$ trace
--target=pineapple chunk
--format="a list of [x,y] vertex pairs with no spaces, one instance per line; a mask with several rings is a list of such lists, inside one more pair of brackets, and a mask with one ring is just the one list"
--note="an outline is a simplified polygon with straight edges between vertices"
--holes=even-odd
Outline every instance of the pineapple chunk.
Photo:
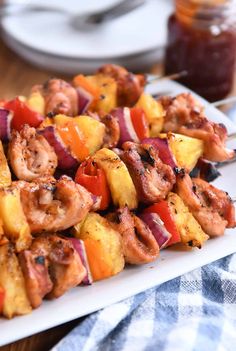
[[0,186],[9,186],[11,183],[11,173],[9,168],[8,165],[4,152],[3,146],[1,140],[0,142]]
[[176,160],[177,164],[179,168],[185,168],[187,172],[190,172],[195,166],[198,160],[203,154],[204,147],[204,143],[202,140],[182,135],[169,132],[170,133],[164,134],[160,134],[160,138],[167,138],[169,146]]
[[103,148],[95,153],[93,158],[97,163],[105,172],[108,183],[113,201],[113,203],[119,207],[123,207],[127,205],[129,209],[137,208],[138,204],[137,195],[132,179],[125,164],[121,160],[117,154],[107,148]]
[[45,114],[45,102],[44,98],[40,92],[32,92],[26,102],[29,107],[33,110],[43,115]]
[[79,236],[84,242],[91,272],[94,280],[99,280],[107,278],[116,274],[123,270],[125,262],[124,259],[120,235],[118,232],[113,229],[107,220],[96,213],[89,213],[82,225]]
[[102,123],[88,116],[81,116],[73,118],[82,132],[85,138],[87,148],[88,148],[90,155],[91,155],[95,152],[100,149],[103,143],[103,141],[105,133],[105,125]]
[[182,243],[187,244],[193,247],[197,247],[201,248],[204,242],[209,238],[207,234],[203,231],[200,225],[189,211],[188,207],[186,207],[181,198],[176,194],[170,192],[167,199],[169,207],[175,222],[178,231],[179,231]]
[[106,114],[110,112],[113,108],[117,107],[117,84],[115,80],[111,77],[101,74],[97,74],[93,76],[87,76],[87,79],[92,83],[98,87],[100,92],[100,97],[96,104],[95,109],[96,111],[100,111]]
[[151,95],[143,93],[136,104],[136,107],[142,108],[147,118],[149,125],[150,132],[150,136],[153,137],[158,136],[163,127],[165,112],[161,103],[155,100]]
[[3,225],[4,232],[9,240],[15,243],[17,252],[19,252],[29,247],[32,239],[29,226],[26,219],[25,215],[23,211],[20,199],[20,193],[19,189],[15,188],[2,188],[0,191],[0,217],[2,221]]
[[13,251],[13,248],[8,244],[0,246],[0,286],[2,286],[5,292],[3,307],[3,315],[8,318],[11,318],[16,315],[22,315],[27,314],[31,312],[31,307],[27,295],[25,287],[25,283],[21,269],[17,258]]

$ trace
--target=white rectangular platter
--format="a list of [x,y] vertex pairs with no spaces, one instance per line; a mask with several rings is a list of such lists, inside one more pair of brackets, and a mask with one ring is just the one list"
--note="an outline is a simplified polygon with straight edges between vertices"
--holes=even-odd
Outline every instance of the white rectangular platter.
[[[0,346],[17,340],[88,314],[95,311],[152,287],[172,279],[185,273],[228,255],[236,251],[236,229],[232,230],[227,230],[225,236],[207,242],[201,250],[196,249],[184,252],[172,250],[163,250],[156,262],[138,267],[133,267],[125,270],[115,277],[99,282],[87,287],[79,287],[75,288],[57,300],[51,301],[44,301],[41,307],[34,311],[29,315],[15,318],[11,320],[0,319]],[[236,197],[235,177],[236,175],[236,163],[222,167],[220,170],[223,176],[216,180],[215,185],[224,190],[229,192],[232,197]],[[169,92],[172,96],[187,90],[188,89],[172,81],[161,81],[147,88],[148,93],[157,94],[163,92]],[[199,98],[206,107],[206,113],[208,118],[226,125],[229,134],[236,131],[236,127],[218,110],[214,108],[204,100]],[[236,140],[231,142],[230,146],[236,148]]]

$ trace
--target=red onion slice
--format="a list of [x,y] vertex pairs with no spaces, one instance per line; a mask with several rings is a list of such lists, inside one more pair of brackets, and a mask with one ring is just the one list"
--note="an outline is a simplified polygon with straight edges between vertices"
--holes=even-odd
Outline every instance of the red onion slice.
[[79,255],[81,259],[82,263],[85,268],[87,273],[85,277],[82,281],[82,284],[86,285],[90,285],[94,282],[93,281],[87,257],[85,246],[83,241],[79,239],[75,238],[68,238],[72,243],[75,249]]
[[127,107],[120,107],[111,111],[111,114],[118,119],[120,128],[120,135],[119,146],[121,146],[124,142],[129,141],[135,142],[139,142],[139,139],[134,129],[131,118],[130,113],[130,109]]
[[6,142],[10,140],[11,132],[11,121],[13,117],[13,113],[7,109],[0,107],[0,139],[4,142]]
[[77,87],[76,90],[77,90],[78,98],[78,114],[80,115],[85,112],[88,108],[88,107],[93,100],[93,96],[87,91],[81,87]]
[[38,133],[42,134],[47,140],[49,143],[54,149],[57,155],[58,159],[58,168],[66,170],[66,169],[70,169],[74,168],[78,166],[78,162],[70,153],[66,146],[61,139],[54,126],[48,126],[42,130],[39,130]]
[[145,144],[149,144],[153,146],[159,153],[159,156],[163,163],[164,163],[172,167],[173,168],[177,167],[177,165],[174,157],[170,149],[167,138],[161,138],[155,137],[157,138],[146,138],[142,140],[142,143]]
[[160,249],[165,248],[168,243],[171,237],[171,235],[166,229],[162,221],[159,216],[155,213],[143,213],[138,216],[148,225],[150,229],[158,244]]

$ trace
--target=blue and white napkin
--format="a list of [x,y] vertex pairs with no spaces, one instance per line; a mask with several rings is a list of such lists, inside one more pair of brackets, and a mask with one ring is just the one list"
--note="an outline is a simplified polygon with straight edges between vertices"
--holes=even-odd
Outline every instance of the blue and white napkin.
[[183,351],[236,351],[236,253],[203,267],[118,303],[114,304],[88,316],[53,348],[52,351]]

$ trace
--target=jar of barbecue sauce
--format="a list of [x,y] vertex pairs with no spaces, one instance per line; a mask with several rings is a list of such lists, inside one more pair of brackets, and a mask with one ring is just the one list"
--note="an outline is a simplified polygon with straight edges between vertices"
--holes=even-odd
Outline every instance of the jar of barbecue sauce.
[[168,23],[168,42],[166,50],[165,65],[165,73],[170,74],[177,73],[186,70],[187,74],[178,80],[179,82],[187,86],[210,101],[215,101],[221,99],[227,95],[232,88],[235,70],[236,52],[236,0],[175,0],[175,13],[170,16]]

